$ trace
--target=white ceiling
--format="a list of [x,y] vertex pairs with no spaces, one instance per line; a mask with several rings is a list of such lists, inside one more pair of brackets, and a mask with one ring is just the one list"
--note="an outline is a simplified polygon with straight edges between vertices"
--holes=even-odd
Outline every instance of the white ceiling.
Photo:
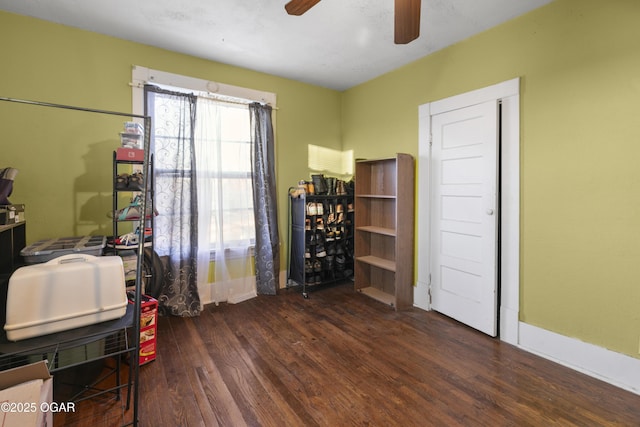
[[323,0],[302,16],[289,16],[283,7],[289,0],[25,0],[0,0],[0,10],[39,18],[178,52],[338,90],[343,90],[364,82],[548,3],[553,0],[422,0],[420,38],[406,45],[395,45],[393,41],[393,0]]

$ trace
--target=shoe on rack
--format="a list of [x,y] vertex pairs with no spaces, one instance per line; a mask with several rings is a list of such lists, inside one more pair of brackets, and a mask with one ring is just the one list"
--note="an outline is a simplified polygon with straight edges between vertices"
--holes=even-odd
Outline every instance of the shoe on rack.
[[313,202],[309,202],[307,205],[307,215],[312,216],[314,216],[318,214],[317,209],[317,204]]
[[329,242],[334,241],[335,239],[335,232],[331,229],[329,229],[326,234],[326,241]]
[[327,247],[326,252],[327,250],[327,255],[332,255],[336,254],[336,249],[334,244],[332,243],[330,244],[328,244]]
[[[145,241],[146,240],[152,238],[153,232],[153,230],[149,227],[145,227],[144,232]],[[139,230],[138,231],[139,233]]]
[[[143,239],[144,237],[145,246],[153,241],[153,233],[151,228],[149,227],[145,227],[144,230]],[[141,236],[140,230],[139,226],[135,231],[136,235]]]
[[325,194],[327,193],[327,189],[326,182],[323,174],[313,174],[312,176],[311,174],[312,181],[314,185],[315,190],[315,194]]
[[325,270],[329,271],[333,271],[334,267],[334,256],[327,256],[325,259]]
[[140,171],[129,176],[127,189],[137,191],[142,191],[144,187],[143,186],[143,175]]
[[117,249],[123,249],[132,248],[138,246],[139,242],[139,236],[135,233],[128,233],[113,239],[108,239],[107,246],[116,248]]
[[116,190],[128,190],[129,182],[129,174],[123,173],[125,174],[120,174],[116,176],[115,185]]
[[141,218],[140,207],[135,205],[130,205],[116,211],[115,216],[118,221],[137,220]]
[[335,195],[336,187],[336,178],[332,177],[328,177],[324,179],[327,187],[327,194],[330,195]]
[[[127,216],[126,220],[135,219],[139,219],[142,211],[142,204],[143,200],[141,194],[137,194],[131,201],[130,205],[118,211],[120,213],[130,208],[135,208],[131,214],[125,215]],[[148,202],[146,208],[146,213],[145,218],[151,218],[153,213],[153,216],[158,216],[158,211],[154,207],[152,211],[151,203]],[[135,215],[137,210],[137,216]]]

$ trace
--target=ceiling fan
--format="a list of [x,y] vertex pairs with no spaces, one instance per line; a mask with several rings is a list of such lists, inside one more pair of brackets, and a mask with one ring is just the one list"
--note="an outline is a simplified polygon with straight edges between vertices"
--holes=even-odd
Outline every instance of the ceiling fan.
[[[394,40],[395,44],[406,44],[418,38],[420,29],[420,12],[421,0],[395,0],[395,23]],[[291,0],[285,6],[287,13],[291,15],[302,15],[312,7],[317,4],[320,0]]]

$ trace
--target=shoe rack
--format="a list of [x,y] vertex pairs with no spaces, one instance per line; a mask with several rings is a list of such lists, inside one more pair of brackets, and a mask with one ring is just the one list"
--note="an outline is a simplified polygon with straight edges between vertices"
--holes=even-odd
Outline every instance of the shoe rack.
[[302,286],[303,297],[308,298],[307,288],[331,283],[352,278],[354,269],[353,253],[354,249],[354,209],[353,196],[342,191],[338,194],[312,194],[292,188],[289,193],[289,246],[287,287]]
[[355,214],[355,289],[398,310],[410,308],[413,304],[414,228],[414,158],[407,154],[397,154],[395,157],[375,160],[361,160],[356,162]]
[[[135,282],[137,272],[135,268],[137,262],[138,240],[132,241],[121,241],[121,236],[133,233],[137,234],[137,239],[144,239],[143,247],[145,248],[142,276],[142,291],[148,288],[147,284],[154,275],[147,258],[153,254],[153,237],[155,209],[153,183],[153,156],[151,155],[148,164],[148,171],[143,171],[143,161],[137,154],[142,150],[127,148],[121,148],[113,152],[113,235],[107,242],[107,248],[114,254],[122,257],[125,269],[125,278],[128,284]],[[141,220],[141,215],[144,215],[144,230],[138,230]],[[146,197],[146,211],[143,214],[142,197]],[[145,179],[149,180],[148,185]]]

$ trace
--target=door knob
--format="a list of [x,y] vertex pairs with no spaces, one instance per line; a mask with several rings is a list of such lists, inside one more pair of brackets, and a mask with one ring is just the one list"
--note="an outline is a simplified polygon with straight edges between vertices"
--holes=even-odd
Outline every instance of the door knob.
[[486,215],[492,215],[494,214],[494,210],[492,209],[487,209],[486,213],[488,214]]

